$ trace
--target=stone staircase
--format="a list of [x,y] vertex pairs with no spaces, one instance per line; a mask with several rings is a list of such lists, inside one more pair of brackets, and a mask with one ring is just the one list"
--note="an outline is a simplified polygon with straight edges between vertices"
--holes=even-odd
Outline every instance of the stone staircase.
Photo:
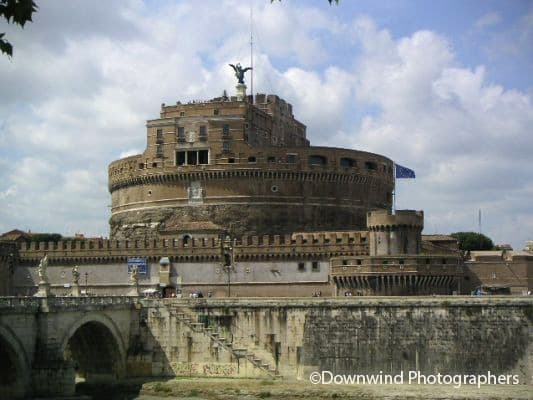
[[243,347],[234,347],[232,343],[226,338],[222,334],[219,330],[210,327],[206,327],[203,322],[198,322],[198,315],[194,313],[194,311],[186,309],[182,307],[176,307],[175,312],[176,319],[190,328],[193,332],[202,334],[208,337],[216,345],[223,348],[232,354],[236,359],[245,359],[254,366],[273,378],[277,378],[281,377],[275,367],[258,356],[253,352]]

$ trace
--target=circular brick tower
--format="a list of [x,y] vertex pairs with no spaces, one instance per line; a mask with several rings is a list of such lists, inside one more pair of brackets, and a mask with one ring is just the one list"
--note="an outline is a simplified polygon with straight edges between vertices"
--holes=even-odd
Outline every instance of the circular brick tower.
[[206,101],[162,106],[160,118],[147,121],[147,148],[143,153],[112,162],[109,167],[109,188],[112,198],[110,226],[112,239],[137,239],[218,235],[224,231],[236,236],[244,234],[284,234],[301,231],[365,230],[367,211],[378,208],[391,209],[393,184],[393,161],[381,155],[348,149],[310,146],[306,136],[306,127],[294,118],[291,105],[274,95],[257,95],[252,105],[250,97],[243,99],[223,97]]

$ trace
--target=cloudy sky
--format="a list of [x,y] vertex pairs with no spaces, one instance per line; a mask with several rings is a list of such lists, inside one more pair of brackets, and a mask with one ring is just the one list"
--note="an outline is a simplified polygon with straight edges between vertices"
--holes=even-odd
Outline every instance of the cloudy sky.
[[396,208],[424,209],[426,218],[425,233],[449,233],[461,230],[478,230],[478,210],[482,211],[482,231],[499,243],[509,243],[519,250],[533,237],[533,3],[529,1],[399,0],[389,1],[341,0],[339,6],[330,6],[326,0],[306,1],[285,0],[271,4],[270,0],[156,1],[126,0],[89,2],[85,0],[37,1],[40,10],[23,30],[0,24],[15,48],[13,59],[0,56],[0,233],[15,228],[34,231],[107,236],[110,198],[107,188],[107,164],[115,159],[142,151],[145,145],[145,120],[157,117],[161,103],[213,98],[225,89],[233,93],[234,81],[228,62],[249,63],[250,7],[254,16],[255,66],[254,91],[279,94],[293,104],[296,117],[308,126],[308,136],[313,144],[346,147],[380,153],[416,171],[418,179],[398,181]]

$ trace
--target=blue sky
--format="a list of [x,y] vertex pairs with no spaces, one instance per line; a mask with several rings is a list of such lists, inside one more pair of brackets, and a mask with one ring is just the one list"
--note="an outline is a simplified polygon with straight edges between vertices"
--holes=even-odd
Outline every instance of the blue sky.
[[530,176],[533,169],[533,103],[533,3],[529,1],[341,1],[338,6],[330,6],[326,0],[272,2],[268,0],[156,1],[131,0],[96,2],[58,0],[51,2],[38,1],[39,11],[24,30],[2,26],[15,47],[14,59],[0,58],[0,232],[14,228],[107,236],[110,198],[107,188],[107,165],[118,157],[142,151],[145,145],[145,120],[157,117],[161,103],[217,97],[224,89],[233,92],[234,82],[228,62],[248,63],[250,4],[254,13],[255,58],[254,82],[256,91],[277,93],[293,104],[295,116],[307,125],[311,144],[355,148],[379,153],[417,171],[417,179],[398,182],[397,208],[424,209],[426,218],[425,233],[449,233],[461,230],[477,230],[478,209],[483,211],[483,231],[499,243],[510,243],[518,250],[533,237],[533,184]]

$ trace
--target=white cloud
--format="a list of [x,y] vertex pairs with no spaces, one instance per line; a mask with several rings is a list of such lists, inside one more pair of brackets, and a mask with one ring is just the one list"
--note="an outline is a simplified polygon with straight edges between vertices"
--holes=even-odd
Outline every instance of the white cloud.
[[482,16],[475,22],[474,26],[479,29],[483,29],[494,26],[500,23],[501,19],[500,15],[496,12],[489,12],[491,13],[487,13]]

